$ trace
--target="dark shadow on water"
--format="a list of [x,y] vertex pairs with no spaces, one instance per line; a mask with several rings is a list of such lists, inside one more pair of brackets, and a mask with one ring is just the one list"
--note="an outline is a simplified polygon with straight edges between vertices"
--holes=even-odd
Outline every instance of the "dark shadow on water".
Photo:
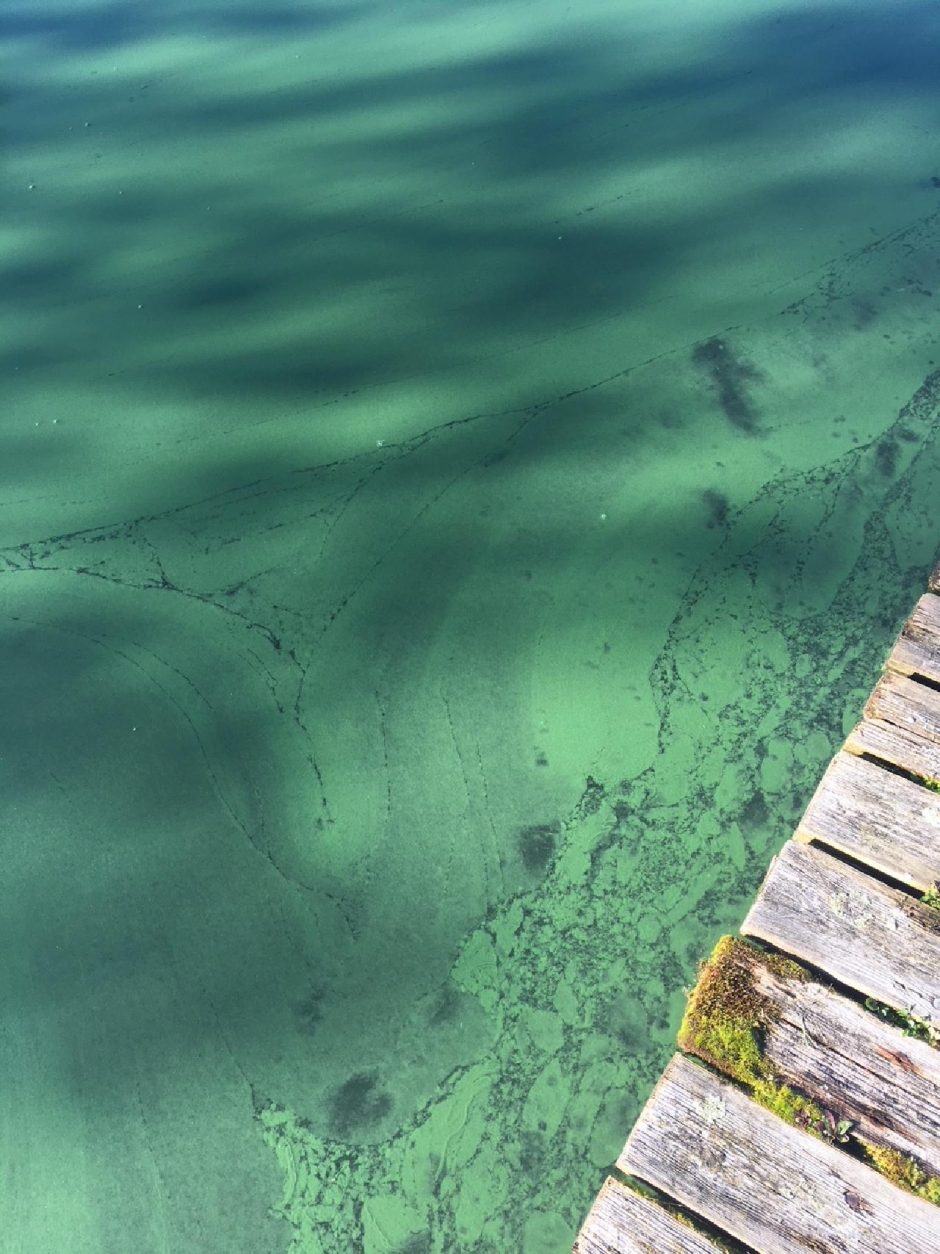
[[322,32],[358,20],[374,6],[361,0],[337,0],[330,4],[319,4],[309,0],[287,5],[238,0],[218,5],[186,4],[156,6],[130,0],[124,3],[57,5],[57,11],[41,13],[37,6],[10,6],[11,11],[0,15],[0,39],[11,43],[41,41],[52,51],[82,52],[117,51],[132,44],[183,31],[205,34],[223,33],[275,37]]
[[[736,144],[792,124],[793,111],[809,109],[820,134],[842,93],[894,97],[919,92],[931,73],[936,15],[924,4],[905,4],[890,14],[834,7],[729,25],[727,38],[688,70],[634,80],[616,68],[616,50],[587,35],[529,51],[481,56],[414,72],[376,71],[354,83],[299,83],[273,93],[246,82],[241,96],[191,98],[175,81],[116,109],[114,88],[94,79],[83,87],[83,111],[95,118],[94,130],[68,142],[88,146],[98,130],[112,143],[145,144],[149,137],[210,151],[220,138],[308,120],[311,125],[274,154],[269,202],[260,210],[256,192],[266,175],[247,166],[242,186],[207,162],[195,183],[153,182],[144,196],[134,185],[70,193],[38,186],[28,202],[48,228],[41,254],[12,258],[2,275],[2,304],[9,311],[46,308],[8,358],[88,364],[103,357],[129,376],[139,393],[163,400],[196,387],[209,395],[266,398],[281,388],[294,400],[412,376],[446,380],[454,370],[479,370],[479,336],[516,342],[644,308],[719,230],[730,237],[768,208],[760,202],[699,206],[692,187],[684,220],[643,225],[611,213],[585,215],[556,228],[551,200],[573,180],[615,169],[623,186],[649,161],[703,154],[715,143],[727,161]],[[144,9],[120,4],[44,17],[10,16],[37,40],[67,38],[89,48],[110,29],[134,39]],[[197,265],[122,270],[114,258],[125,249],[140,250],[152,232],[205,237]],[[880,172],[863,166],[851,175],[794,175],[794,202],[805,207],[870,194]],[[187,11],[189,23],[272,21],[279,29],[351,16],[357,8]],[[357,177],[372,171],[372,198],[349,209],[334,208],[318,191],[317,171],[324,161]],[[292,310],[310,337],[274,354],[244,346],[263,319]],[[442,176],[440,203],[429,208],[381,192],[402,165],[421,176],[430,193]],[[327,335],[315,315],[323,307],[342,312],[349,301],[375,314],[356,314],[356,334]],[[425,107],[430,100],[440,107],[434,126],[411,122],[398,133],[381,124],[382,112]],[[668,150],[656,118],[676,100],[690,102]],[[41,114],[75,116],[74,103],[51,87],[40,89]],[[191,362],[179,356],[177,339],[223,329]],[[496,84],[504,104],[495,118],[470,103]],[[310,196],[293,206],[291,190],[306,162],[311,172]],[[753,430],[757,420],[737,390],[732,421]],[[317,125],[348,120],[339,139],[322,138]],[[454,195],[454,175],[465,171],[467,203]],[[788,194],[785,176],[769,193],[777,203]],[[499,189],[499,209],[485,209],[487,195]],[[10,138],[27,145],[45,131]],[[610,131],[597,122],[610,113]]]
[[[505,413],[334,464],[326,419],[319,439],[316,408],[351,392],[380,409],[383,384],[417,377],[457,398],[443,420],[464,419],[460,387],[487,374],[490,351],[648,307],[718,231],[732,237],[780,199],[843,204],[891,184],[892,171],[794,172],[752,199],[702,206],[692,185],[678,221],[638,220],[612,211],[575,217],[569,188],[608,175],[624,186],[650,162],[734,155],[738,141],[777,138],[808,105],[823,133],[828,109],[865,98],[894,101],[935,89],[937,18],[933,6],[903,3],[879,10],[826,5],[740,24],[690,68],[632,79],[618,67],[624,49],[582,33],[527,53],[482,56],[434,69],[377,72],[357,82],[293,84],[273,93],[246,80],[237,99],[190,95],[185,78],[117,109],[112,88],[86,84],[81,104],[118,149],[164,138],[207,157],[189,177],[120,188],[124,174],[84,187],[38,187],[15,204],[24,221],[37,214],[43,237],[0,272],[0,307],[9,325],[31,313],[0,360],[6,378],[56,369],[64,390],[119,377],[131,405],[181,405],[195,394],[277,417],[281,401],[309,408],[311,427],[302,455],[279,439],[278,422],[246,452],[216,440],[193,467],[193,499],[211,503],[169,511],[110,548],[94,578],[102,583],[102,616],[58,626],[139,641],[172,660],[183,634],[149,621],[147,595],[232,605],[278,634],[276,647],[244,629],[246,664],[263,671],[294,650],[314,683],[323,680],[315,737],[348,718],[331,670],[357,685],[389,641],[432,641],[443,606],[477,562],[493,567],[492,600],[472,608],[484,622],[500,621],[508,663],[521,656],[536,619],[528,588],[551,589],[576,567],[582,588],[607,578],[631,536],[614,534],[593,568],[548,503],[501,545],[474,516],[444,527],[428,505],[468,477],[488,478],[495,510],[537,471],[560,467],[587,476],[593,459],[628,456],[681,433],[688,417],[639,406],[617,416],[623,447],[609,440],[620,401],[599,391],[535,438],[549,394],[523,379],[505,395]],[[65,950],[54,911],[10,910],[10,938],[29,937],[36,968],[29,1009],[53,1016],[91,981],[113,1008],[139,963],[162,962],[160,946],[188,911],[204,910],[245,887],[223,864],[210,877],[197,844],[140,875],[132,825],[111,853],[121,889],[120,907],[104,877],[75,909],[68,882],[47,871],[69,925]],[[312,1074],[332,992],[309,971],[289,995],[273,976],[248,912],[199,957],[220,1050],[269,1052],[271,1024],[290,1018]],[[440,987],[426,1017],[434,1033],[459,1020],[460,998],[442,984],[461,937],[442,953],[425,905],[380,874],[349,888],[349,913],[398,909],[409,952],[387,958],[387,991],[410,1003]],[[35,55],[131,47],[166,30],[161,10],[128,4],[0,16],[0,38]],[[762,433],[761,377],[728,337],[709,336],[686,350],[687,376],[743,437]],[[305,1115],[325,1134],[358,1142],[412,1113],[394,1108],[395,1077],[349,1058],[348,1075]],[[181,9],[183,30],[277,38],[329,31],[369,15],[369,5]],[[733,523],[724,486],[710,472],[699,491],[679,500],[655,540],[664,556],[689,550]],[[92,462],[101,451],[92,437],[65,433],[53,448],[5,431],[3,463],[23,491],[58,467],[67,492],[69,463]],[[563,839],[555,816],[536,813],[500,837],[520,891],[542,881]],[[17,150],[42,152],[49,120],[75,116],[72,87],[34,86],[21,66],[9,93],[38,107],[10,138]],[[114,718],[141,695],[108,654],[91,649],[60,681],[101,691]],[[291,718],[272,701],[242,723],[221,705],[241,775],[270,754],[269,720]],[[255,135],[293,124],[265,171],[246,166],[242,183],[217,166],[215,144],[242,135],[256,157]],[[240,855],[258,862],[258,919],[293,895],[263,861],[285,833],[262,830],[246,808],[246,829],[262,851],[240,844]],[[164,1036],[148,1048],[183,1067],[205,1033],[207,1020],[170,1013],[176,993],[167,991]],[[133,1072],[115,1035],[112,1054],[86,1052],[82,1080],[95,1099],[117,1094]],[[107,582],[158,580],[154,553],[169,566],[179,590],[141,591],[140,616],[127,622],[107,606]],[[173,802],[171,770],[134,799],[141,831],[158,830]],[[53,695],[41,715],[66,743],[81,743],[86,712]],[[208,791],[197,809],[179,815],[179,831],[215,831],[229,822]],[[145,245],[164,234],[202,242],[181,261],[151,266]],[[317,186],[321,171],[368,182],[368,193],[344,208]],[[93,539],[71,537],[46,560],[73,570],[99,562]],[[320,512],[337,522],[341,551],[318,560],[312,537]],[[803,540],[796,525],[764,563],[766,577],[797,559]],[[48,789],[47,762],[18,781],[24,808]],[[762,792],[742,800],[742,826],[759,827],[768,809]],[[897,469],[901,446],[886,439],[875,463],[886,484]],[[680,98],[690,102],[681,127],[666,133],[652,123]],[[154,460],[155,489],[173,497],[173,472]],[[254,334],[289,312],[291,331],[271,340]],[[624,1018],[625,1043],[639,1049],[643,1024]],[[723,570],[717,556],[697,568],[704,587]],[[551,772],[534,747],[524,767],[541,779]],[[627,342],[604,370],[611,376],[633,360]],[[498,84],[505,90],[495,114],[476,106]],[[297,169],[309,169],[310,194],[291,196]],[[587,593],[566,606],[572,620],[592,611]],[[382,118],[397,110],[411,120],[391,135]],[[220,695],[232,687],[221,661],[213,679]],[[179,754],[197,753],[181,718]],[[405,193],[395,189],[401,168],[418,172]],[[535,1165],[546,1149],[535,1136],[526,1150]],[[204,885],[205,899],[184,895],[191,879]],[[742,553],[762,539],[739,535]]]

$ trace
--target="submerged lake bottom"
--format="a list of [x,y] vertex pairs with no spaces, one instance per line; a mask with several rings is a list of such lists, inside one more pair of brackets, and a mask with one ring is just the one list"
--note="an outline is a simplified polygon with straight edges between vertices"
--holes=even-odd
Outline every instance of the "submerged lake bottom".
[[563,1254],[672,1048],[687,989],[718,935],[734,929],[864,700],[937,552],[940,172],[930,74],[938,21],[929,5],[682,4],[669,13],[593,0],[579,13],[517,1],[431,13],[421,4],[201,8],[16,11],[1,31],[12,51],[1,351],[8,402],[0,419],[0,779],[7,846],[3,894],[4,1239],[12,1251],[289,1251],[293,1254]]

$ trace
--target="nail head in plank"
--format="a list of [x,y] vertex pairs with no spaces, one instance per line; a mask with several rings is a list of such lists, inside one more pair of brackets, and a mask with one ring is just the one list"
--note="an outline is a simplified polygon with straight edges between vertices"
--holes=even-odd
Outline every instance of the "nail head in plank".
[[920,674],[935,682],[940,682],[940,596],[928,593],[921,597],[908,621],[905,625],[886,663],[888,668],[904,674]]
[[935,1254],[940,1245],[940,1208],[902,1191],[859,1161],[777,1118],[712,1073],[677,1054],[670,1063],[638,1119],[617,1166],[646,1181],[763,1254],[791,1254],[795,1250],[842,1251],[875,1251],[879,1254]]
[[843,852],[882,873],[924,892],[940,878],[940,795],[869,760],[841,751],[832,761],[798,826],[797,839],[816,840]]
[[742,926],[742,933],[765,941],[818,968],[848,987],[940,1027],[940,912],[842,862],[814,846],[790,840],[773,861],[756,900]]
[[923,1041],[912,1038],[791,963],[783,964],[737,938],[725,937],[704,967],[690,1000],[679,1045],[731,1074],[735,1060],[709,1050],[715,1039],[709,1035],[716,1004],[721,1008],[722,990],[733,989],[750,1004],[749,1019],[760,1026],[762,1055],[777,1078],[808,1095],[837,1118],[853,1121],[852,1136],[915,1158],[932,1174],[940,1176],[940,1051]]
[[603,1186],[575,1241],[573,1254],[718,1254],[718,1246],[693,1228],[676,1218],[656,1202],[628,1188],[610,1176]]

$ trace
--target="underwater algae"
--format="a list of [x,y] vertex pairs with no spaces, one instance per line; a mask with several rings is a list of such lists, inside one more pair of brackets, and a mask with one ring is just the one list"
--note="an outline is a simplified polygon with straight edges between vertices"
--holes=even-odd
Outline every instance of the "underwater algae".
[[[401,1245],[389,1241],[381,1211],[346,1212],[349,1248],[408,1249],[413,1229],[415,1249],[496,1248],[510,1237],[490,1219],[499,1204],[506,1214],[534,1210],[546,1229],[523,1228],[522,1249],[561,1249],[581,1215],[557,1209],[567,1181],[593,1163],[597,1181],[637,1111],[633,1094],[648,1089],[671,1043],[679,1007],[674,991],[689,982],[689,967],[706,940],[745,909],[740,883],[757,884],[776,838],[793,826],[818,777],[818,750],[834,748],[857,713],[853,703],[882,661],[883,643],[854,633],[851,614],[862,604],[882,620],[886,639],[899,624],[896,596],[878,592],[878,570],[894,558],[896,541],[930,546],[936,488],[939,375],[928,381],[895,425],[928,421],[929,442],[868,518],[858,514],[852,475],[877,466],[877,447],[778,486],[751,508],[767,507],[768,524],[743,572],[731,564],[702,601],[725,605],[742,574],[751,586],[751,622],[759,623],[739,661],[757,677],[729,744],[717,728],[692,740],[692,766],[668,727],[699,703],[678,677],[700,665],[706,615],[691,596],[657,665],[664,705],[663,758],[604,802],[601,823],[564,825],[569,842],[540,892],[520,897],[507,914],[473,934],[453,971],[456,984],[494,1008],[501,1021],[496,1059],[453,1078],[445,1103],[422,1110],[411,1128],[383,1145],[363,1147],[354,1160],[364,1179],[396,1181],[426,1169],[433,1177],[434,1210],[429,1220],[418,1202],[423,1186],[401,1187],[377,1199],[399,1217]],[[339,1193],[327,1183],[351,1168],[346,1148],[309,1134],[283,1109],[267,1107],[258,1112],[268,1141],[290,1169],[284,1204],[297,1233],[297,1249],[329,1247],[354,1185]],[[856,518],[860,549],[832,602],[813,615],[789,619],[783,607],[805,593],[804,570],[821,556],[806,539],[800,504],[808,485],[833,488],[818,505],[817,521]],[[675,859],[690,850],[703,851],[705,868],[677,885]],[[761,571],[787,552],[793,561],[788,578],[775,569],[771,586],[761,588]],[[457,1125],[449,1125],[443,1162],[429,1147],[441,1138],[437,1124],[457,1107]],[[657,884],[656,902],[636,901],[636,883]],[[915,596],[925,575],[923,564],[909,570],[909,598]],[[833,685],[824,689],[814,679],[820,666]],[[845,709],[833,704],[833,690],[845,694]]]
[[[716,935],[736,923],[779,840],[788,833],[867,689],[934,553],[939,376],[933,372],[868,440],[805,470],[772,475],[746,502],[732,506],[716,543],[690,581],[649,672],[658,725],[656,752],[630,776],[585,774],[572,806],[556,820],[526,824],[540,785],[522,796],[510,839],[479,873],[501,878],[502,899],[466,932],[455,959],[427,972],[435,916],[431,885],[445,883],[442,858],[466,894],[472,814],[448,844],[427,846],[428,894],[409,925],[369,917],[383,901],[368,849],[334,837],[335,812],[291,792],[290,777],[304,777],[327,798],[338,758],[331,757],[332,723],[318,736],[317,710],[326,695],[306,659],[336,620],[297,576],[294,518],[310,543],[310,481],[316,484],[322,534],[369,480],[371,460],[409,462],[424,449],[381,451],[351,464],[272,479],[183,511],[4,550],[4,604],[25,659],[48,636],[68,639],[84,657],[67,682],[90,686],[84,710],[99,703],[102,665],[116,704],[137,711],[119,739],[147,736],[143,779],[166,761],[150,858],[161,885],[153,902],[141,897],[132,923],[89,924],[86,903],[102,893],[101,875],[124,900],[137,880],[115,880],[115,835],[87,833],[87,865],[72,863],[61,907],[73,953],[53,966],[115,1026],[110,984],[124,1004],[121,1045],[106,1048],[111,1101],[145,1066],[152,1084],[200,1021],[211,1059],[220,1042],[234,1079],[226,1096],[214,1081],[188,1099],[211,1129],[220,1102],[231,1111],[240,1191],[257,1187],[259,1148],[282,1171],[283,1199],[274,1205],[296,1250],[562,1249],[673,1043],[685,983]],[[387,763],[385,780],[362,776],[368,803],[392,824],[402,746],[388,696],[377,686],[371,759]],[[465,795],[499,785],[500,772],[466,766],[480,732],[464,723],[469,702],[444,690],[441,707],[451,771],[466,772]],[[247,583],[208,579],[218,550],[263,554],[266,566]],[[205,814],[198,850],[158,821],[170,788],[175,803]],[[823,318],[839,323],[845,301],[826,294],[778,316],[813,332]],[[83,768],[83,719],[53,768],[66,790]],[[142,890],[149,895],[139,785],[126,796]],[[252,550],[252,529],[283,537],[296,606],[273,574],[277,541]],[[385,983],[407,977],[414,952],[414,1006],[403,1020]],[[176,1064],[142,1100],[158,1112],[178,1086]],[[556,750],[547,734],[532,750],[531,778],[540,780]],[[307,849],[291,838],[304,805],[320,838]],[[71,1043],[103,1048],[99,1032],[70,1019]],[[212,1214],[186,1240],[212,1244],[221,1228]],[[351,1005],[351,955],[359,951],[361,1008]],[[198,1198],[206,1182],[189,1174],[174,1195]],[[899,451],[888,476],[878,449],[890,439]],[[190,1147],[171,1140],[162,1153],[185,1164]],[[250,737],[242,725],[263,709],[270,721]],[[167,1014],[182,996],[192,1008],[182,1020]],[[402,667],[408,620],[393,641]],[[867,265],[893,265],[888,244]],[[254,904],[240,879],[265,886]],[[397,866],[387,836],[381,862]],[[49,735],[33,694],[38,734]],[[452,1052],[441,1081],[427,1080]],[[188,747],[182,771],[175,744]]]
[[[11,89],[10,261],[0,295],[5,340],[0,587],[3,794],[8,806],[3,939],[5,1144],[17,1147],[1,1196],[12,1249],[207,1251],[562,1254],[672,1047],[695,965],[739,918],[864,697],[937,548],[936,159],[929,150],[930,6],[870,7],[678,6],[674,15],[595,0],[572,25],[559,6],[471,5],[431,18],[424,5],[57,9],[41,21],[23,14],[2,32],[23,51]],[[877,125],[857,122],[874,95],[884,103]]]

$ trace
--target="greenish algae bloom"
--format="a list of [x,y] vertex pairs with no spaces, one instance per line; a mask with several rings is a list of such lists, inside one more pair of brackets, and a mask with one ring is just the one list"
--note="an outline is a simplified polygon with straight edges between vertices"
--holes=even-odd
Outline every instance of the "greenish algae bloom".
[[783,0],[382,3],[358,0],[100,5],[8,5],[0,29],[7,57],[0,435],[0,794],[4,797],[2,1113],[4,1242],[19,1253],[563,1254],[675,1041],[686,987],[721,932],[732,931],[870,687],[937,549],[940,163],[934,117],[940,14],[925,0]]

